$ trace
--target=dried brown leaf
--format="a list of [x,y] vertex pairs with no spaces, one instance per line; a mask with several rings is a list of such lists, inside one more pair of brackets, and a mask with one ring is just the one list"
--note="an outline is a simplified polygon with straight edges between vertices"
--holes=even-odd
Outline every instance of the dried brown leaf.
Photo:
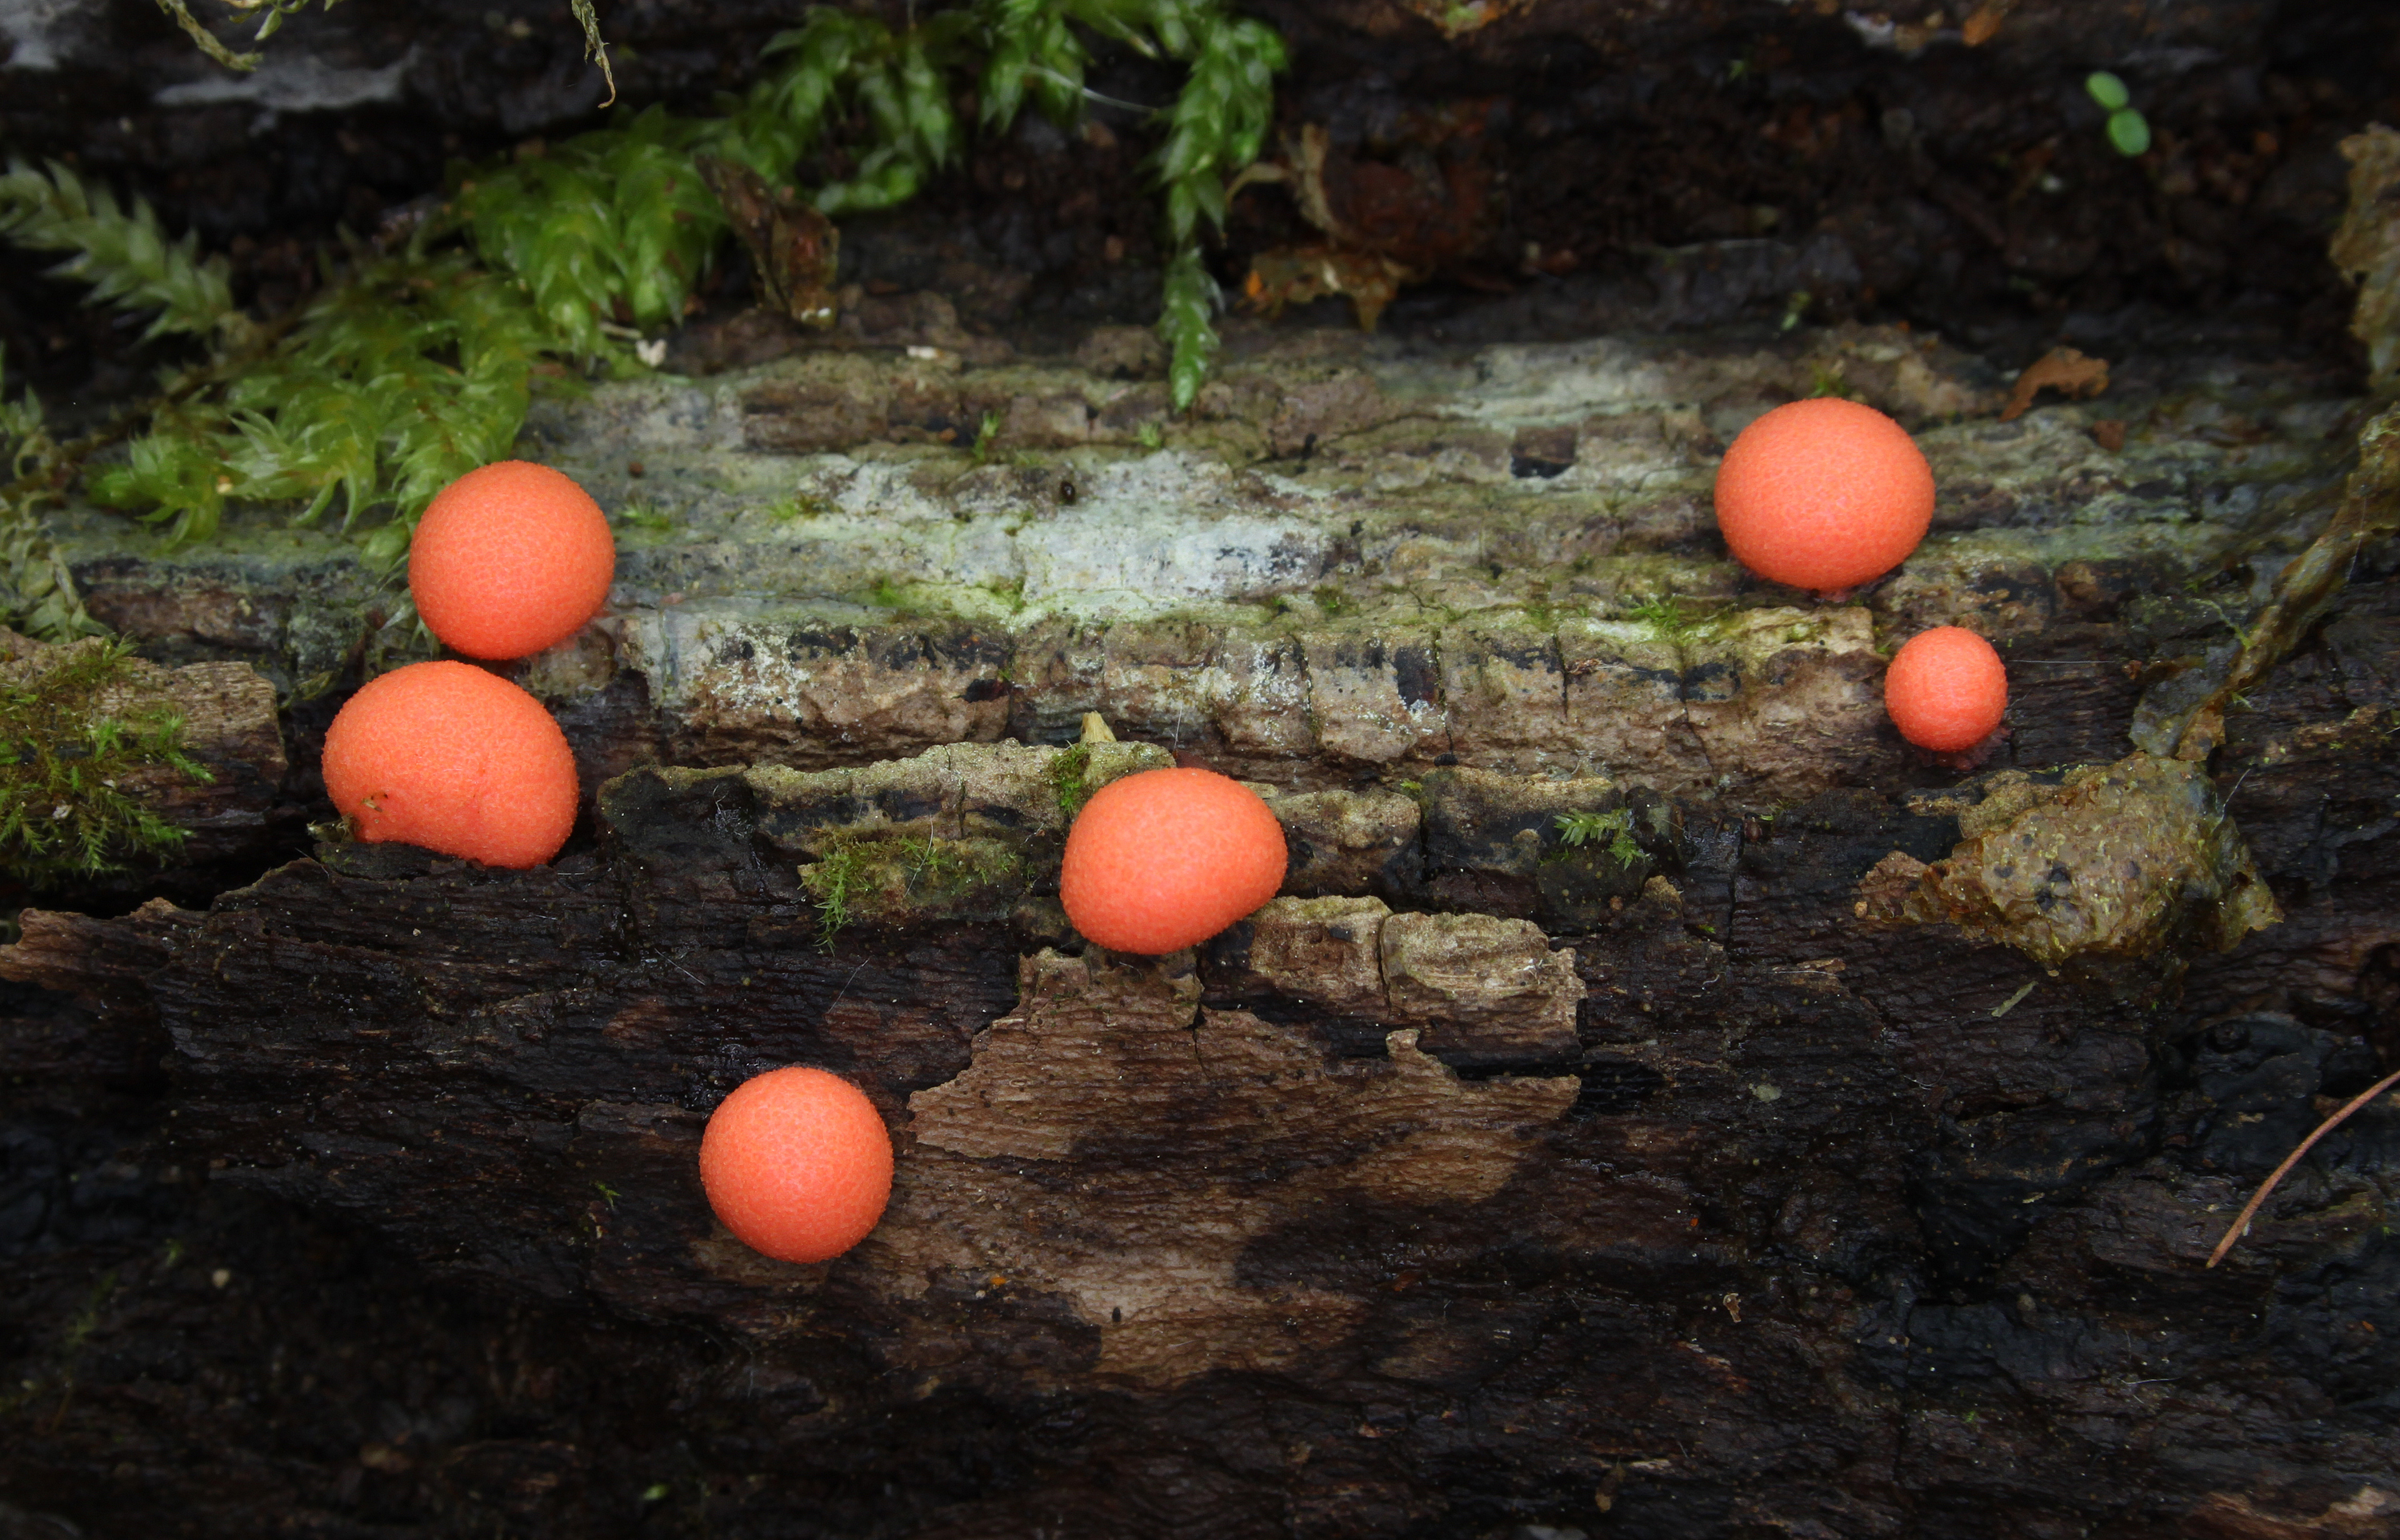
[[1964,42],[1970,47],[1980,47],[1997,35],[2004,20],[2014,6],[2014,0],[1988,0],[1965,18],[1961,28]]
[[2039,391],[2051,388],[2070,398],[2086,399],[2105,391],[2108,383],[2108,361],[2086,356],[2075,348],[2063,347],[2052,349],[2021,373],[2008,402],[1999,414],[1999,421],[2014,420],[2031,407]]

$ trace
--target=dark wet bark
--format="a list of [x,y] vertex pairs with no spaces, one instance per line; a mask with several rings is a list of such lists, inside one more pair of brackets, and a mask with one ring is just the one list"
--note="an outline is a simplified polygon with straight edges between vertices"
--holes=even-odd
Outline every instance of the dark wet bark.
[[[157,906],[118,921],[27,914],[9,1031],[20,1104],[84,1099],[123,1121],[131,1165],[88,1164],[42,1133],[12,1151],[20,1364],[8,1498],[103,1527],[222,1533],[239,1510],[330,1535],[459,1516],[531,1533],[649,1526],[743,1533],[1500,1533],[1523,1521],[1620,1533],[2381,1534],[2395,1476],[2388,1400],[2400,1255],[2386,1232],[2400,1122],[2366,1113],[2308,1164],[2226,1269],[2199,1266],[2247,1185],[2389,1049],[2399,912],[2388,698],[2400,675],[2400,589],[2353,584],[2323,647],[2284,664],[2215,773],[2287,915],[2170,988],[2064,975],[1942,926],[1874,932],[1857,920],[1859,879],[1891,852],[1941,857],[1957,821],[1867,784],[1745,821],[1691,803],[1647,885],[1570,925],[1557,886],[1508,887],[1506,847],[1439,840],[1507,788],[1428,784],[1423,835],[1388,901],[1410,914],[1480,879],[1573,954],[1574,1040],[1496,1060],[1460,1023],[1534,1020],[1542,992],[1409,1005],[1390,926],[1377,963],[1264,951],[1264,920],[1180,965],[1044,955],[1041,905],[928,927],[859,925],[825,952],[794,861],[828,822],[991,819],[1022,803],[1004,788],[927,797],[727,774],[639,772],[610,789],[599,847],[539,873],[498,873],[355,846],[284,868],[198,912]],[[866,1247],[825,1268],[764,1263],[713,1227],[691,1163],[707,1108],[748,1072],[797,1059],[855,1075],[894,1123],[902,1172],[893,1215]],[[1049,837],[1033,827],[1027,885],[1039,899]]]
[[[2232,702],[2187,811],[2250,856],[2282,919],[2212,952],[2231,857],[2176,867],[2163,950],[2035,958],[1909,909],[1890,874],[1956,856],[1978,808],[2127,754],[2139,708],[2234,658],[2235,625],[2328,513],[2363,411],[2323,239],[2339,203],[2332,139],[2372,109],[2381,32],[2341,6],[2023,4],[1984,51],[1868,49],[1821,6],[1534,4],[1452,44],[1398,5],[1290,7],[1293,122],[1364,123],[1396,101],[1525,93],[1493,151],[1511,193],[1484,253],[1547,242],[1582,264],[1471,304],[1439,284],[1395,307],[1387,342],[1244,323],[1195,418],[1166,420],[1142,314],[1105,238],[1148,250],[1137,145],[1103,164],[1036,138],[994,147],[916,224],[849,232],[855,343],[943,348],[939,365],[818,353],[730,381],[546,411],[527,443],[622,500],[684,497],[676,538],[626,552],[612,619],[520,673],[561,715],[594,803],[562,861],[527,874],[340,844],[293,861],[330,711],[388,647],[376,582],[337,544],[122,555],[89,510],[65,513],[92,608],[166,662],[253,663],[283,690],[292,770],[242,782],[218,866],[26,913],[0,982],[0,1534],[923,1536],[2383,1536],[2400,1514],[2400,1114],[2371,1110],[2318,1148],[2224,1268],[2200,1265],[2245,1192],[2327,1108],[2400,1060],[2400,582],[2388,539],[2364,546],[2328,615]],[[291,116],[252,139],[256,104],[160,107],[157,86],[203,73],[151,10],[126,0],[57,75],[0,75],[16,143],[64,146],[229,237],[262,303],[298,293],[306,237],[430,189],[441,160],[587,120],[567,19],[356,3],[278,40],[360,69],[422,48],[402,102]],[[1054,901],[1062,813],[1055,750],[1094,709],[1135,740],[1095,775],[1183,754],[1271,782],[1292,844],[1291,896],[1191,957],[1155,964],[1082,952]],[[1724,435],[1828,376],[1904,417],[1943,468],[1936,538],[1906,574],[1847,605],[1761,591],[1725,564],[1705,514],[1706,469]],[[855,1076],[893,1124],[900,1185],[879,1234],[826,1267],[763,1262],[714,1226],[692,1165],[708,1111],[748,1073],[798,1060]],[[910,454],[879,496],[921,497],[910,543],[1004,524],[1052,611],[917,613],[857,600],[893,564],[884,529],[761,522],[758,487],[847,489]],[[1978,777],[1909,757],[1875,709],[1876,647],[1949,620],[2010,640],[2012,738]],[[1057,587],[1081,552],[1049,526],[1151,501],[1196,528],[1238,514],[1266,532],[1156,570],[1194,584],[1193,615],[1111,608]],[[605,10],[631,99],[702,102],[785,18],[728,6]],[[1982,358],[1875,327],[1471,354],[1474,344],[1779,319],[1804,284],[1822,312],[1942,320]],[[106,395],[139,371],[25,272],[8,344]],[[1984,431],[2015,366],[2109,327],[2112,395]],[[2104,150],[2074,82],[2140,53],[2134,84],[2172,146],[2151,177]],[[676,346],[694,374],[785,356],[798,340],[740,315],[739,281]],[[830,939],[802,874],[840,844],[864,856],[859,919]],[[1234,475],[1152,497],[1143,433]],[[1236,216],[1227,265],[1298,232],[1264,188]],[[1562,845],[1559,813],[1623,809],[1633,855]],[[1005,464],[932,447],[990,410],[1007,419]],[[2063,199],[1998,164],[2056,136]],[[1654,593],[1691,601],[1690,633],[1626,618]]]

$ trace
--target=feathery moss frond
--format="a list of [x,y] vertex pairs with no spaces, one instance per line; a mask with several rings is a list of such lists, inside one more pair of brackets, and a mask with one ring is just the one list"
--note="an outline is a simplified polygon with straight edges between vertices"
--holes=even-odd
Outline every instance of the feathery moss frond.
[[47,173],[17,160],[0,179],[0,237],[36,250],[72,252],[75,254],[50,272],[91,285],[90,303],[157,312],[143,340],[172,332],[206,335],[246,323],[232,302],[226,261],[223,257],[199,258],[193,234],[172,242],[164,236],[152,207],[138,198],[122,209],[109,188],[89,187],[70,169],[52,161]]
[[1183,245],[1171,260],[1165,277],[1162,315],[1158,330],[1170,348],[1169,385],[1172,408],[1179,413],[1190,408],[1203,385],[1220,342],[1212,321],[1220,298],[1217,283],[1208,272],[1196,243]]
[[0,401],[0,460],[9,480],[0,490],[0,622],[45,642],[64,642],[90,634],[99,629],[85,612],[65,563],[57,552],[42,519],[42,505],[52,497],[48,471],[59,450],[48,434],[42,405],[28,388],[15,402]]
[[508,456],[530,402],[531,374],[546,337],[525,293],[476,267],[463,252],[374,258],[314,300],[280,346],[243,372],[218,402],[167,408],[130,447],[127,462],[95,472],[89,488],[95,501],[173,522],[178,539],[211,535],[227,499],[306,501],[296,522],[315,520],[339,497],[347,529],[370,509],[388,506],[399,516],[398,536],[379,534],[369,553],[398,556],[415,518],[443,485],[467,470]]

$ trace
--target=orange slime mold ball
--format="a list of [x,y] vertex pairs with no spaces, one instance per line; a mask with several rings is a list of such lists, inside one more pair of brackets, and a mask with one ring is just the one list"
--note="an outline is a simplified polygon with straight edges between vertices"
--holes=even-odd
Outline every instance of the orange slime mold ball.
[[766,1256],[799,1264],[827,1261],[852,1248],[876,1227],[888,1203],[893,1174],[893,1148],[884,1122],[863,1092],[838,1075],[810,1068],[789,1066],[745,1081],[718,1106],[706,1124],[700,1157],[701,1179],[712,1209],[739,1240]]
[[1715,506],[1721,529],[1736,559],[1765,579],[1807,589],[1836,591],[1866,582],[1895,567],[1914,551],[1928,531],[1935,499],[1934,479],[1927,461],[1904,429],[1880,411],[1830,396],[1791,402],[1765,414],[1740,434],[1723,459],[1715,485]]
[[371,680],[340,710],[325,738],[323,768],[328,793],[366,841],[400,841],[502,867],[527,868],[550,860],[563,845],[575,821],[580,791],[572,755],[558,725],[539,701],[512,683],[469,664],[446,661],[411,664]]
[[1920,748],[1942,753],[1956,753],[1974,747],[1999,727],[2008,700],[2007,670],[1998,653],[1984,638],[1966,629],[1950,625],[1927,631],[1910,639],[1892,659],[1884,683],[1888,713],[1904,738]]
[[563,472],[526,461],[488,464],[457,479],[432,500],[413,534],[408,578],[417,611],[436,637],[458,653],[487,660],[510,660],[536,653],[571,635],[592,619],[605,602],[614,573],[615,549],[605,516],[593,499]]
[[1146,770],[1113,782],[1094,794],[1075,820],[1066,843],[1061,877],[1061,900],[1077,932],[1104,948],[1156,956],[1197,944],[1246,917],[1275,895],[1286,873],[1285,836],[1274,814],[1255,793],[1218,772],[1193,768]]

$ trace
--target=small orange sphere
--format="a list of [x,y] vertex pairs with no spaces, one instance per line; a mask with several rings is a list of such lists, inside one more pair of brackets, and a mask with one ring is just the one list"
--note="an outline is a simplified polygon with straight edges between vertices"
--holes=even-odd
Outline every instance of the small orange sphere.
[[893,1144],[883,1121],[863,1091],[839,1076],[812,1068],[788,1067],[753,1077],[732,1092],[713,1112],[705,1128],[700,1156],[701,1178],[712,1209],[738,1239],[766,1256],[798,1264],[827,1261],[850,1249],[873,1231],[887,1206],[893,1176]]
[[1958,753],[1983,743],[2000,724],[2008,700],[2007,670],[1998,653],[1984,638],[1962,627],[1944,626],[1913,636],[1894,656],[1885,680],[1886,709],[1905,740],[1921,748],[1941,753]]
[[365,840],[403,842],[502,867],[528,868],[554,857],[574,825],[580,785],[571,751],[556,721],[536,698],[506,680],[469,664],[446,661],[410,664],[370,681],[346,703],[328,730],[322,755],[327,793]]
[[571,478],[551,468],[521,461],[489,464],[458,478],[431,501],[415,531],[409,551],[409,582],[418,613],[436,638],[461,654],[487,660],[510,660],[536,653],[573,634],[596,614],[606,600],[614,573],[614,542],[600,507]]
[[1286,874],[1287,848],[1281,825],[1259,796],[1224,775],[1194,767],[1142,771],[1113,782],[1092,796],[1071,826],[1064,852],[1060,895],[1070,920],[1083,935],[1105,948],[1157,956],[1195,945],[1251,913],[1275,896]]
[[1906,430],[1878,410],[1829,396],[1787,403],[1759,417],[1737,438],[1721,463],[1713,496],[1720,527],[1735,558],[1768,580],[1813,590],[1838,590],[1867,582],[1898,566],[1917,547],[1930,527],[1936,490],[1930,468]]

